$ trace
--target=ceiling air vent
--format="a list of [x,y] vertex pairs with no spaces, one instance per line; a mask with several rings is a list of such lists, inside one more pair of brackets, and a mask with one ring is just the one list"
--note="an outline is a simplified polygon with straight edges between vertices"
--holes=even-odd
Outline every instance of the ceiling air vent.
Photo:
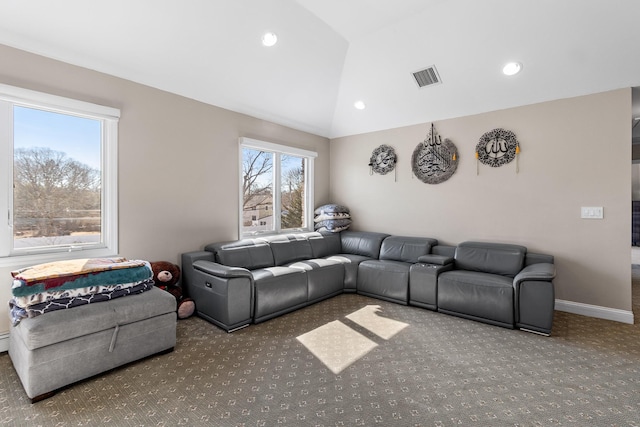
[[440,79],[435,66],[431,66],[427,68],[413,73],[416,82],[420,88],[427,86],[441,83]]

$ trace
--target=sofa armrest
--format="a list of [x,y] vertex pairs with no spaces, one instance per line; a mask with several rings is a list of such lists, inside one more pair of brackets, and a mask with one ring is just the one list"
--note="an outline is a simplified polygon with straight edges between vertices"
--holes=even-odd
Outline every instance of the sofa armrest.
[[192,279],[188,283],[188,294],[195,302],[197,315],[229,332],[245,326],[252,322],[254,297],[253,284],[253,277],[250,271],[244,268],[227,266],[205,259],[197,259],[187,269]]
[[554,265],[550,263],[536,263],[528,266],[515,276],[513,283],[515,295],[515,308],[514,312],[515,318],[515,326],[521,329],[545,335],[550,335],[553,323],[555,300],[555,295],[554,286],[552,281],[556,274],[556,270]]
[[532,264],[526,267],[519,272],[514,278],[513,284],[517,287],[518,284],[524,281],[550,281],[555,278],[556,272],[555,265],[548,263],[539,263],[535,264]]
[[418,262],[423,263],[438,265],[447,265],[453,263],[453,257],[446,256],[442,255],[429,254],[418,257]]
[[207,274],[223,278],[229,278],[246,277],[250,279],[252,278],[250,271],[244,268],[238,267],[231,267],[220,264],[210,261],[202,260],[198,260],[193,263],[193,268]]

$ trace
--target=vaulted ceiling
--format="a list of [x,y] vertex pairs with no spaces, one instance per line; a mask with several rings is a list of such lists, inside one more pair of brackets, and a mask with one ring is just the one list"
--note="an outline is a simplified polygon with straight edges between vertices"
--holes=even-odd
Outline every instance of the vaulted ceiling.
[[[474,114],[551,100],[640,85],[640,1],[634,0],[115,0],[106,1],[66,0],[0,0],[0,43],[165,90],[197,100],[323,136],[336,137]],[[419,88],[412,73],[435,65],[442,83]],[[523,64],[521,73],[507,78],[501,71],[504,64],[514,60]],[[262,35],[269,30],[278,36],[278,44],[268,48],[261,44]],[[354,109],[354,102],[360,100],[366,104],[365,110]]]

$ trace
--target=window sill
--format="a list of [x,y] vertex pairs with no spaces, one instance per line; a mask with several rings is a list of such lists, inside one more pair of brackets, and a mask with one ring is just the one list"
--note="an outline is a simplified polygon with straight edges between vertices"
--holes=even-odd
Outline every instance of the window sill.
[[110,257],[117,256],[110,248],[102,248],[98,249],[75,250],[35,254],[17,255],[0,258],[0,268],[7,268],[15,269],[45,263],[57,261],[73,259]]

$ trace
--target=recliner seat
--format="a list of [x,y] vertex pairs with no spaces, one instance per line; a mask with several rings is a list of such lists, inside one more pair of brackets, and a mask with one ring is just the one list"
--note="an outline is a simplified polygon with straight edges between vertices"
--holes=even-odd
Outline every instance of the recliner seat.
[[542,262],[526,266],[527,248],[522,246],[487,242],[463,242],[457,246],[453,261],[454,265],[452,270],[443,272],[437,277],[437,310],[441,312],[509,328],[519,327],[543,334],[549,334],[551,330],[554,300],[551,281],[555,275],[552,256],[533,255],[531,259],[535,257]]

